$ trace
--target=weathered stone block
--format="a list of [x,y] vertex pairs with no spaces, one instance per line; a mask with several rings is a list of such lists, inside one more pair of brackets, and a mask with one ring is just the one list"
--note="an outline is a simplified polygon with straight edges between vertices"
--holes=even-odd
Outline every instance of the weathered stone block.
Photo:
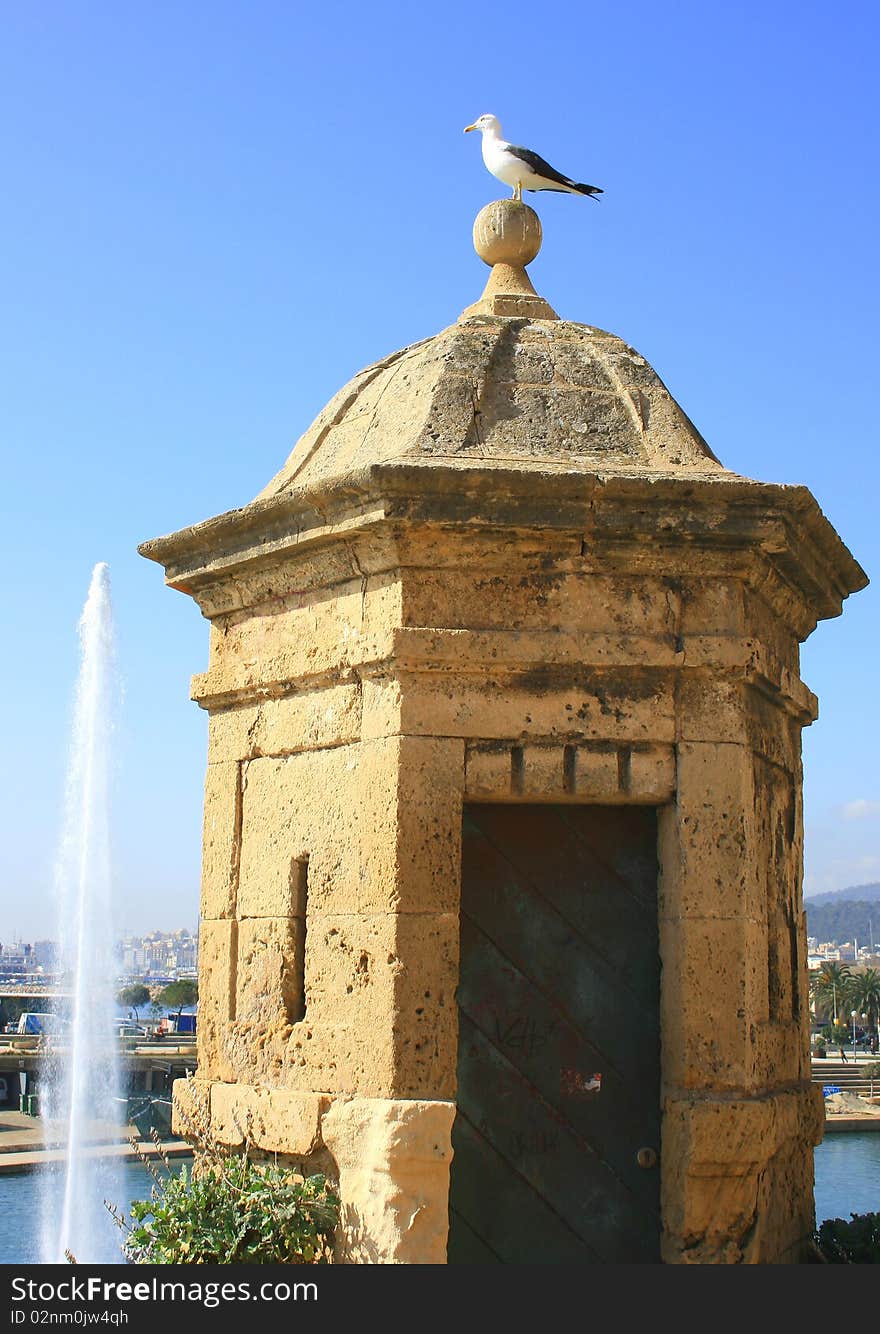
[[[266,1081],[305,1091],[318,1089],[328,1093],[385,1097],[390,1096],[394,1085],[394,1053],[389,1021],[386,1015],[370,1016],[369,1026],[346,1027],[340,1022],[317,1025],[306,1022],[293,1026],[286,1041],[280,1074],[268,1060],[252,1067],[266,1071]],[[247,1040],[247,1050],[253,1054],[253,1039]]]
[[366,587],[359,576],[336,588],[330,600],[324,592],[295,594],[262,605],[257,616],[251,608],[225,616],[212,642],[211,665],[206,686],[210,691],[213,678],[223,682],[223,689],[243,689],[299,680],[344,667],[351,667],[377,656],[384,656],[390,651],[392,626],[400,623],[398,588],[381,581]]
[[[359,682],[354,682],[290,695],[226,708],[211,713],[208,728],[208,754],[210,763],[257,758],[262,755],[275,756],[348,744],[359,738],[361,719],[361,694]],[[206,707],[210,701],[197,693],[197,697]]]
[[236,1084],[213,1083],[210,1088],[210,1112],[211,1130],[217,1141],[232,1148],[240,1148],[246,1141],[261,1151],[306,1156],[319,1146],[321,1118],[330,1104],[330,1098],[317,1094],[295,1092],[283,1089]]
[[314,1024],[307,1018],[292,1025],[279,1024],[268,1028],[259,1022],[235,1022],[230,1024],[226,1037],[226,1053],[231,1082],[308,1092],[386,1094],[393,1085],[391,1036],[385,1037],[391,1027],[376,1021],[367,1035],[359,1029],[352,1030],[336,1020],[329,1024]]
[[238,923],[234,920],[202,920],[199,930],[199,1017],[197,1037],[198,1066],[200,1077],[206,1079],[226,1079],[232,1077],[226,1051],[226,1035],[235,1006]]
[[400,729],[408,734],[512,739],[553,736],[621,742],[672,742],[674,738],[674,710],[671,683],[650,672],[623,681],[619,674],[596,673],[579,684],[566,684],[551,670],[538,670],[501,676],[486,675],[480,680],[452,676],[440,682],[420,675],[401,673]]
[[306,890],[309,914],[357,909],[359,885],[357,811],[359,748],[339,747],[330,751],[255,760],[243,767],[242,838],[237,909],[242,916],[282,916],[294,913],[293,895],[304,863],[308,863]]
[[743,584],[738,580],[723,577],[710,580],[693,579],[685,577],[677,581],[675,591],[670,594],[678,598],[679,632],[683,635],[725,635],[740,636],[745,632],[747,624],[744,613]]
[[756,754],[796,777],[800,787],[802,727],[811,719],[801,716],[794,716],[785,708],[785,697],[781,691],[778,699],[768,699],[759,689],[750,689],[748,693],[748,744]]
[[754,817],[755,803],[752,755],[742,747],[726,744],[681,743],[677,748],[677,820],[664,822],[661,828],[661,859],[663,870],[660,909],[661,918],[696,915],[707,918],[765,917],[765,897],[755,865],[760,845]]
[[457,1050],[458,1020],[455,992],[458,980],[459,930],[458,913],[400,915],[396,920],[393,1020],[394,1062],[393,1096],[418,1098],[433,1093],[443,1097],[454,1097]]
[[456,1109],[453,1102],[359,1098],[335,1101],[322,1120],[323,1139],[338,1165],[340,1195],[344,1203],[336,1254],[337,1263],[445,1264],[448,1229],[448,1198],[449,1166],[452,1156],[451,1129]]
[[382,1029],[387,1027],[393,1005],[395,978],[402,965],[397,953],[395,914],[370,914],[327,915],[309,920],[307,938],[306,986],[308,1001],[308,1016],[317,1033],[332,1031],[336,1027],[359,1029],[365,1043],[382,1041]]
[[210,1125],[210,1099],[211,1081],[203,1078],[182,1078],[174,1081],[172,1092],[172,1133],[182,1138],[192,1140],[196,1133],[204,1131]]
[[794,1084],[799,1081],[809,1081],[811,1077],[811,1068],[809,1056],[809,1042],[799,1023],[790,1019],[786,1022],[772,1021],[760,1022],[756,1021],[753,1027],[753,1042],[756,1071],[763,1072],[768,1085]]
[[383,674],[364,678],[362,687],[363,692],[362,737],[366,741],[396,734],[404,730],[412,734],[416,729],[402,727],[403,692],[399,678]]
[[484,744],[467,742],[466,749],[465,791],[468,799],[491,798],[499,800],[509,796],[511,784],[511,765],[510,746],[502,742]]
[[513,772],[514,790],[525,799],[559,800],[564,794],[563,746],[542,746],[528,745],[520,749],[521,760]]
[[227,918],[235,915],[238,879],[238,866],[241,832],[241,799],[239,765],[235,761],[208,765],[205,787],[201,899],[201,915],[203,919]]
[[744,624],[750,634],[760,640],[783,666],[797,677],[799,670],[799,644],[797,636],[792,634],[791,627],[765,599],[748,587],[743,587]]
[[[812,1231],[809,1196],[800,1187],[806,1173],[812,1178],[811,1147],[821,1139],[821,1089],[811,1087],[748,1098],[685,1100],[668,1100],[664,1112],[663,1139],[664,1260],[668,1263],[782,1263],[781,1256],[789,1252],[789,1262],[796,1262]],[[791,1175],[792,1152],[799,1163]]]
[[301,783],[302,774],[308,770],[307,757],[291,756],[281,759],[258,759],[245,764],[242,769],[242,838],[238,903],[241,916],[266,917],[288,915],[291,910],[291,882],[298,862],[311,854],[311,822],[308,818],[308,796]]
[[462,775],[464,764],[464,747],[462,741],[418,737],[396,737],[365,744],[360,753],[357,809],[360,886],[357,905],[362,912],[390,911],[403,912],[448,911],[457,906],[461,832]]
[[747,744],[749,740],[749,716],[747,688],[741,679],[720,677],[707,669],[683,674],[679,686],[677,701],[679,736],[681,741],[701,743],[712,742],[735,744]]
[[763,924],[743,919],[714,920],[689,916],[676,920],[665,918],[660,921],[660,950],[663,967],[661,1006],[665,1081],[672,1086],[750,1091],[767,1080],[759,1078],[751,1026],[766,995],[766,932]]
[[579,799],[595,802],[617,801],[621,794],[621,774],[617,748],[607,747],[592,747],[588,745],[574,745],[572,749],[568,767],[573,794]]
[[654,746],[643,749],[635,747],[629,752],[627,790],[629,798],[634,801],[660,805],[673,799],[676,791],[676,765],[674,748],[670,746]]
[[481,742],[467,744],[465,791],[469,798],[565,801],[569,799],[599,802],[635,801],[646,804],[659,804],[671,800],[675,791],[675,759],[672,747],[615,747],[609,743],[579,744],[572,742],[550,746],[520,746],[498,742]]
[[236,1021],[260,1025],[266,1029],[290,1025],[302,1003],[302,982],[298,976],[297,959],[301,957],[303,923],[294,917],[275,918],[247,918],[239,921],[235,1013]]

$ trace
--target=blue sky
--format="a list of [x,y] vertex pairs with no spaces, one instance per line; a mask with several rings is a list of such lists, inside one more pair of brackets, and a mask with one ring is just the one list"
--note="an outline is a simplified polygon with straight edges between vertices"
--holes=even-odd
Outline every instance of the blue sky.
[[[51,934],[50,888],[77,658],[76,624],[95,561],[110,563],[125,692],[114,825],[122,927],[136,931],[196,924],[207,717],[188,699],[189,677],[207,664],[207,625],[190,599],[164,588],[160,568],[136,555],[137,543],[247,502],[262,488],[331,394],[363,365],[449,324],[481,291],[486,271],[471,249],[471,221],[482,205],[506,192],[484,169],[466,123],[491,110],[512,139],[536,148],[562,170],[605,188],[600,206],[565,195],[530,196],[542,218],[545,246],[530,271],[537,288],[563,316],[618,332],[650,361],[727,466],[758,479],[807,484],[870,577],[880,572],[876,398],[878,127],[875,61],[880,25],[875,4],[695,3],[446,4],[441,7],[190,0],[187,4],[43,0],[0,12],[0,143],[2,147],[0,390],[5,650],[1,657],[7,789],[0,807],[0,941]],[[821,720],[804,734],[807,892],[880,880],[877,684],[878,600],[873,584],[804,645],[803,676],[821,698]]]

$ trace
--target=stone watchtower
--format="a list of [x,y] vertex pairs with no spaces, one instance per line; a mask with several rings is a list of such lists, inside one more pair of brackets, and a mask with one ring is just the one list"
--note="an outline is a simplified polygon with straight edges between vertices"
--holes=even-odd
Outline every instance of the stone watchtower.
[[816,700],[799,678],[798,644],[867,579],[805,488],[758,483],[724,469],[645,360],[614,335],[557,318],[523,271],[540,246],[540,222],[529,207],[508,199],[485,208],[475,224],[476,249],[493,268],[484,296],[451,327],[370,366],[342,389],[303,436],[282,469],[251,504],[141,547],[210,620],[210,665],[192,691],[210,717],[201,914],[198,1079],[190,1085],[223,1142],[240,1143],[247,1123],[255,1146],[336,1177],[345,1207],[337,1254],[345,1262],[797,1262],[813,1228],[812,1148],[822,1135],[822,1102],[810,1080],[802,863],[800,730],[816,717]]

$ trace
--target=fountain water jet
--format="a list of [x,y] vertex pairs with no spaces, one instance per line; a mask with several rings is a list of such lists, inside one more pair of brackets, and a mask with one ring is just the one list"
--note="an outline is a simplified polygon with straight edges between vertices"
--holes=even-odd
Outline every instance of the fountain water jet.
[[47,1141],[61,1142],[66,1151],[60,1202],[57,1174],[45,1175],[42,1262],[63,1263],[67,1251],[80,1263],[122,1263],[121,1236],[103,1201],[122,1206],[122,1162],[118,1157],[89,1154],[88,1145],[97,1132],[103,1140],[117,1137],[122,1122],[118,1046],[113,1029],[115,987],[115,947],[110,842],[111,742],[118,692],[108,565],[96,564],[79,624],[81,654],[66,791],[64,824],[56,871],[60,973],[74,984],[68,1025],[57,1039],[65,1054],[44,1086],[43,1113]]

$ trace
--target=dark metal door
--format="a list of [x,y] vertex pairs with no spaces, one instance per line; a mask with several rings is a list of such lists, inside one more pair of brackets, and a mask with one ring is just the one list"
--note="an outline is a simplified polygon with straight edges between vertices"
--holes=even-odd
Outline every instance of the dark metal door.
[[659,1263],[659,967],[657,908],[657,826],[655,809],[642,807],[471,805],[464,811],[457,1112],[453,1126],[448,1263]]

